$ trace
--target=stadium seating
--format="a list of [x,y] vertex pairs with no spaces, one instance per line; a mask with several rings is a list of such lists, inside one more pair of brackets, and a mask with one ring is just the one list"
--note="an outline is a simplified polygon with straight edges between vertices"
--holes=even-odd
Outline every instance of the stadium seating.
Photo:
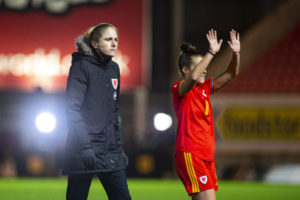
[[228,93],[256,93],[265,94],[300,93],[300,22],[298,25],[279,41],[275,42],[274,45],[262,54],[254,61],[248,64],[243,71],[242,70],[236,79],[230,83],[221,92]]

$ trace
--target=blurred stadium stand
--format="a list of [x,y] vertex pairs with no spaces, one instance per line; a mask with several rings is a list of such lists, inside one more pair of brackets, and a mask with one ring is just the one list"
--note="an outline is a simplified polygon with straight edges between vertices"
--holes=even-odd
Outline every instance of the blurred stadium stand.
[[229,93],[252,93],[256,94],[258,93],[269,94],[267,93],[276,94],[287,94],[294,93],[296,94],[300,92],[300,56],[300,21],[287,35],[276,42],[271,46],[271,48],[261,54],[259,58],[247,65],[243,71],[239,75],[235,80],[222,90],[222,92]]

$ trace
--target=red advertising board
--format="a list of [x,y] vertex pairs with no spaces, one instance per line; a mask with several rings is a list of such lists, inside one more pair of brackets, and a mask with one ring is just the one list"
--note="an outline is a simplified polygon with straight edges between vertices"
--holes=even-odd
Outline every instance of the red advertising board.
[[71,61],[71,53],[77,50],[74,45],[76,37],[82,34],[90,27],[104,22],[114,24],[119,30],[119,49],[117,54],[113,59],[119,64],[121,72],[121,90],[129,90],[145,86],[146,80],[144,75],[145,71],[143,45],[147,45],[145,33],[145,0],[106,0],[104,4],[96,3],[91,4],[89,0],[81,0],[86,4],[76,5],[69,3],[67,12],[57,13],[49,12],[42,3],[39,7],[33,4],[28,4],[24,9],[20,8],[15,9],[9,5],[1,4],[0,15],[0,90],[10,90],[31,91],[39,87],[48,92],[65,90],[67,77]]

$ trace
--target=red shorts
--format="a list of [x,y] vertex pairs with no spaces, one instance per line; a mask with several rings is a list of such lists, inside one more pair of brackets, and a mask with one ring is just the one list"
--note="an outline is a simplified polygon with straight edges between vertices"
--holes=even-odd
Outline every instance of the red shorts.
[[187,191],[190,195],[192,194],[211,189],[218,190],[218,186],[215,166],[215,162],[213,161],[205,161],[195,155],[188,152],[180,152],[175,155],[175,163],[176,171],[179,177],[185,186]]

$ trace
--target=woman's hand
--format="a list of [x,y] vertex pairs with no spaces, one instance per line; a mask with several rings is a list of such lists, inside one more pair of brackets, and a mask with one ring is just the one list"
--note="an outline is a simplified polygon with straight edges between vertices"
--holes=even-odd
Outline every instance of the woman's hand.
[[210,53],[215,54],[220,50],[221,45],[223,41],[221,38],[218,42],[217,37],[217,32],[215,30],[211,29],[212,30],[209,30],[208,34],[206,34],[207,39],[209,43],[209,51]]
[[240,44],[239,33],[238,33],[234,30],[232,29],[230,32],[230,41],[228,41],[228,43],[230,47],[234,53],[239,53],[240,51]]

